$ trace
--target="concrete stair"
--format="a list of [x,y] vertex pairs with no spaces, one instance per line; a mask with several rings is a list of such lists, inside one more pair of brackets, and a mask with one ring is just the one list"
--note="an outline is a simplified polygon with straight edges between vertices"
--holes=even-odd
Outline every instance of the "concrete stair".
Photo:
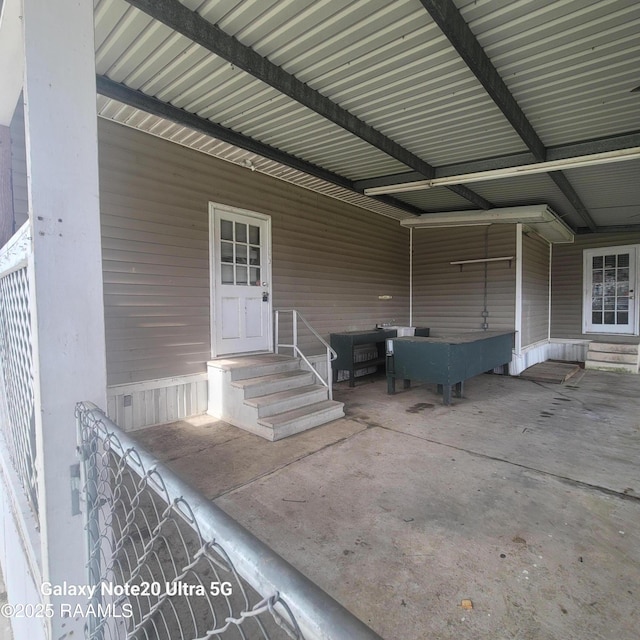
[[329,400],[328,389],[320,384],[313,373],[303,368],[300,359],[276,354],[242,356],[216,359],[208,363],[209,394],[208,413],[229,423],[272,441],[324,424],[344,416],[343,403]]
[[585,369],[597,370],[638,374],[640,367],[640,345],[636,344],[590,342],[588,347],[587,358],[585,362]]

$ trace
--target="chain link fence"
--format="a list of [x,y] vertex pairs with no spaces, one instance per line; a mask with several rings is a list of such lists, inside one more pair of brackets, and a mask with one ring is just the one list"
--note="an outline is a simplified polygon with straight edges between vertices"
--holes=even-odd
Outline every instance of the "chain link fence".
[[35,459],[36,455],[35,429],[33,361],[31,339],[31,318],[29,300],[29,283],[27,266],[22,266],[0,276],[0,423],[11,461],[17,473],[31,507],[36,517],[38,513],[38,497]]
[[269,639],[273,638],[374,640],[380,638],[373,632],[202,495],[193,490],[110,421],[94,406],[84,402],[76,406],[88,545],[89,584],[96,587],[91,603],[95,614],[86,632],[89,639],[204,640],[212,638]]

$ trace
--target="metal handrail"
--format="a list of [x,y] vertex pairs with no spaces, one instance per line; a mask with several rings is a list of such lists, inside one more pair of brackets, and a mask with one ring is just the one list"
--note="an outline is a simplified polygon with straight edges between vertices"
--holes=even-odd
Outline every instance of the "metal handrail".
[[[337,358],[337,354],[325,340],[318,333],[301,313],[295,309],[275,309],[275,316],[274,330],[275,334],[275,352],[279,354],[279,348],[291,348],[307,365],[311,371],[323,386],[327,387],[329,395],[329,399],[333,400],[332,385],[333,380],[332,377],[331,362]],[[325,348],[327,369],[327,381],[322,377],[313,366],[298,346],[298,319],[302,320],[304,324]],[[279,313],[292,313],[292,343],[288,344],[279,342]]]

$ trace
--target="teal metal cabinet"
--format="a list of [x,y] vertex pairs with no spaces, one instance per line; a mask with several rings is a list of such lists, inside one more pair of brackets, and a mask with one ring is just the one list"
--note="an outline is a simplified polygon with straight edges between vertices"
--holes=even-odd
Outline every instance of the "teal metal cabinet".
[[[354,331],[330,334],[330,344],[337,354],[337,359],[332,362],[333,378],[336,382],[338,371],[344,370],[349,372],[349,386],[354,387],[354,370],[376,365],[385,364],[385,342],[387,338],[396,338],[397,330],[381,329],[365,331]],[[377,352],[375,357],[367,361],[354,363],[354,346],[365,344],[376,344]]]
[[464,381],[479,374],[507,364],[511,361],[514,336],[514,332],[471,332],[439,337],[411,337],[393,338],[392,343],[392,352],[387,357],[387,372],[388,394],[395,393],[395,378],[403,379],[407,388],[412,380],[424,382],[436,383],[443,396],[443,403],[449,406],[453,387],[458,397],[462,396]]

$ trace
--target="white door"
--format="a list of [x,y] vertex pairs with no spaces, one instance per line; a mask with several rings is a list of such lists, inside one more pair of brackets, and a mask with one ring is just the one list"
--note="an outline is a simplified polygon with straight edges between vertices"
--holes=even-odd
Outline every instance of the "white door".
[[272,348],[271,329],[270,248],[270,218],[264,215],[233,208],[212,204],[210,208],[212,294],[212,350],[214,356],[238,353],[268,351]]
[[637,256],[638,248],[634,246],[624,246],[601,249],[584,250],[584,277],[585,287],[584,326],[585,332],[611,334],[638,334],[636,289],[637,279]]

